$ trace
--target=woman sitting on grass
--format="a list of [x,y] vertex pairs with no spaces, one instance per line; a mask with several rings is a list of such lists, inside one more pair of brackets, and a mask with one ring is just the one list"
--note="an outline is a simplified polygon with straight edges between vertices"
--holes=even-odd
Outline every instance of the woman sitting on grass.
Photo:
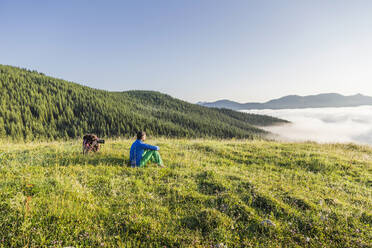
[[130,149],[130,165],[133,167],[144,167],[148,161],[153,162],[157,164],[162,167],[164,167],[162,160],[158,151],[160,147],[147,144],[143,143],[146,139],[146,133],[143,131],[141,131],[137,133],[137,139],[132,145]]

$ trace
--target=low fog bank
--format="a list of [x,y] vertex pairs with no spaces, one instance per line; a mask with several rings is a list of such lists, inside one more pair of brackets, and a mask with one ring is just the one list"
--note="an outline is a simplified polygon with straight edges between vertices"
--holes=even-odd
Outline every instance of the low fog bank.
[[261,110],[244,110],[243,112],[268,115],[288,120],[293,123],[277,126],[265,127],[264,129],[278,135],[280,139],[295,141],[315,141],[323,143],[334,142],[342,142],[340,143],[351,142],[372,145],[372,106],[362,106],[358,107],[336,108],[320,108],[298,109],[270,110],[271,109]]

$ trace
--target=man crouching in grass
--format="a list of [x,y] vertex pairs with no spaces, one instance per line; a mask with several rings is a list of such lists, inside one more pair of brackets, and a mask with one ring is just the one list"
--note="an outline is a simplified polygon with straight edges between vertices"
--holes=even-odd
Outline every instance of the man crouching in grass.
[[162,167],[164,167],[163,162],[158,151],[159,147],[158,146],[154,146],[144,143],[146,139],[146,133],[143,131],[141,131],[137,133],[137,139],[132,145],[130,149],[130,163],[131,167],[144,167],[149,161],[157,164]]

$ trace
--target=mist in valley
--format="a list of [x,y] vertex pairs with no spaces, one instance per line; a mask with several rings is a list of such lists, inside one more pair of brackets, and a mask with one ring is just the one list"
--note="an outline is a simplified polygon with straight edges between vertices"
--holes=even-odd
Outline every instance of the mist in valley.
[[288,120],[292,123],[282,125],[266,127],[265,130],[272,132],[277,139],[293,141],[314,141],[324,143],[338,142],[345,143],[352,142],[362,144],[368,144],[372,145],[372,106],[362,106],[358,107],[336,108],[319,108],[297,109],[293,109],[273,110],[269,109],[261,110],[246,110],[243,112],[268,115]]

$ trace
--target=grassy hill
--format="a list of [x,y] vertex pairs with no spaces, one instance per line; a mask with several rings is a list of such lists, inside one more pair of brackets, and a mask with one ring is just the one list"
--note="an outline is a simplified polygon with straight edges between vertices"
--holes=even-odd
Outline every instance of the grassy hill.
[[139,130],[145,130],[152,136],[184,137],[249,138],[262,135],[266,132],[254,126],[261,126],[273,124],[284,121],[272,117],[240,113],[229,110],[211,109],[194,104],[188,103],[157,92],[143,91],[111,92],[94,89],[44,75],[38,72],[9,66],[0,65],[0,137],[10,137],[17,140],[25,140],[46,139],[50,140],[80,137],[84,134],[91,132],[103,137],[115,137],[120,136],[131,137]]
[[89,156],[81,155],[81,141],[43,143],[15,144],[0,141],[0,247],[63,247],[67,246],[82,247],[371,247],[372,233],[372,148],[350,144],[280,143],[256,140],[222,141],[198,139],[194,140],[160,138],[148,142],[160,146],[162,156],[167,168],[159,168],[154,165],[141,169],[123,166],[128,159],[128,151],[132,140],[108,140],[100,152]]

